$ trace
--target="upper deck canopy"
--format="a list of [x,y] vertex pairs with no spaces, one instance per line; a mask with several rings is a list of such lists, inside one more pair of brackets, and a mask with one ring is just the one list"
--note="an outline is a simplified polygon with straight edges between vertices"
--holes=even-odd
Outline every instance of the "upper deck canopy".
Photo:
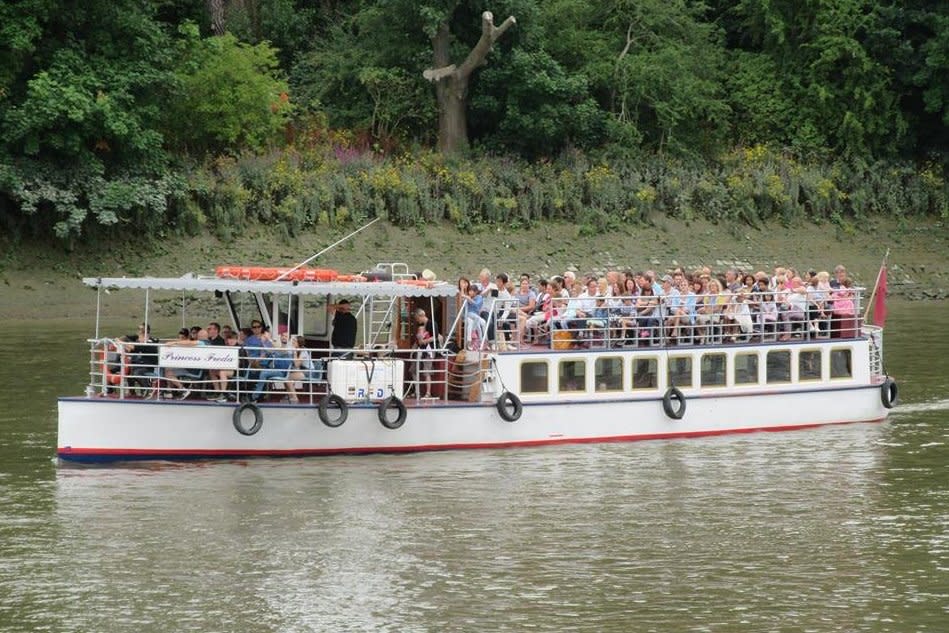
[[442,281],[428,282],[424,285],[391,281],[370,281],[360,282],[256,281],[187,275],[180,277],[116,277],[84,278],[83,283],[90,287],[205,292],[221,291],[303,295],[339,295],[369,297],[450,297],[457,295],[457,288],[452,284]]

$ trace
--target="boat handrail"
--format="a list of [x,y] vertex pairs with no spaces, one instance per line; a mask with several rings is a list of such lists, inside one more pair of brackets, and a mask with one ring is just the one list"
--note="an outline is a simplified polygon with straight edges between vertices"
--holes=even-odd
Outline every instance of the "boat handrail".
[[[239,401],[277,389],[290,395],[299,391],[286,386],[300,384],[299,392],[314,403],[333,390],[333,363],[344,363],[344,370],[356,369],[354,382],[370,384],[379,366],[391,372],[405,372],[384,387],[384,396],[447,399],[451,391],[481,385],[489,367],[479,362],[482,356],[471,353],[469,359],[443,348],[430,350],[378,348],[374,349],[354,349],[304,348],[309,362],[293,368],[287,365],[296,359],[289,357],[297,348],[199,345],[177,342],[139,343],[110,337],[90,338],[90,379],[85,393],[102,397],[149,399],[163,399],[191,397],[221,398]],[[370,400],[368,393],[355,398],[348,394],[337,394],[350,401]],[[177,350],[182,353],[171,357],[170,350]]]
[[[582,296],[551,299],[547,311],[537,310],[530,315],[521,312],[518,298],[496,298],[485,319],[481,320],[479,333],[493,333],[493,338],[481,335],[475,349],[493,348],[498,351],[520,350],[526,342],[536,348],[536,338],[542,341],[541,347],[555,349],[635,347],[641,346],[661,347],[698,344],[711,345],[789,340],[819,340],[833,338],[858,338],[864,336],[861,308],[863,288],[851,288],[849,293],[833,299],[827,291],[805,291],[795,304],[764,300],[774,292],[746,293],[726,293],[701,297],[714,297],[714,301],[698,303],[696,296]],[[467,342],[473,338],[470,331],[464,335]],[[834,300],[842,304],[837,312]]]

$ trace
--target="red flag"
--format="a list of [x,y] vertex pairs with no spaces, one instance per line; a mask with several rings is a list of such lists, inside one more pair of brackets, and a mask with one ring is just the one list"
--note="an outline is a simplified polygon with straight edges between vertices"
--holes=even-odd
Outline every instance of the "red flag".
[[885,265],[881,268],[877,283],[876,292],[873,309],[873,321],[876,326],[883,327],[886,319],[887,270]]

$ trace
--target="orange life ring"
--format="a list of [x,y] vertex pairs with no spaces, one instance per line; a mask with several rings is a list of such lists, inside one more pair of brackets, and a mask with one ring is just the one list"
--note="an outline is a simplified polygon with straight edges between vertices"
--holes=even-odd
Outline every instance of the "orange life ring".
[[327,282],[336,280],[338,276],[337,271],[330,269],[323,269],[303,268],[295,269],[283,267],[257,267],[235,266],[218,266],[215,271],[217,277],[222,278],[258,281],[271,281],[279,279],[294,281],[314,281]]
[[396,282],[403,285],[407,285],[430,288],[432,283],[432,282],[422,279],[403,279]]

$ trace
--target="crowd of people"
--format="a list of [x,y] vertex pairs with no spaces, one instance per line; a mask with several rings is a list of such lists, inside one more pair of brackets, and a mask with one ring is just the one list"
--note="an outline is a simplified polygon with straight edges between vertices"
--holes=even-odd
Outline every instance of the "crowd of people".
[[[262,397],[272,380],[283,381],[288,401],[294,403],[299,400],[293,383],[319,379],[322,373],[321,360],[312,358],[303,336],[290,336],[286,324],[278,325],[276,336],[260,320],[254,319],[249,327],[238,329],[212,321],[205,327],[180,328],[175,339],[162,341],[152,336],[150,326],[142,323],[135,334],[124,336],[117,342],[123,348],[129,380],[149,386],[149,396],[185,399],[192,395],[192,385],[202,384],[201,394],[207,399],[222,402],[236,399],[235,381],[242,381],[247,400],[256,401]],[[158,366],[159,343],[169,347],[189,347],[226,346],[239,348],[237,368],[204,370]],[[113,371],[118,369],[120,352],[117,348],[106,361]]]
[[481,270],[475,283],[464,276],[458,280],[459,307],[464,313],[466,346],[475,349],[485,346],[500,350],[532,344],[553,344],[554,348],[581,345],[635,346],[647,344],[700,344],[747,341],[754,336],[778,339],[855,336],[859,296],[844,265],[837,265],[832,275],[824,270],[801,273],[791,267],[777,267],[771,272],[745,272],[733,267],[717,274],[707,267],[688,272],[680,268],[659,276],[655,271],[630,272],[610,271],[602,275],[577,275],[572,271],[534,282],[530,274],[522,274],[515,284],[505,272],[493,276],[488,269]]

